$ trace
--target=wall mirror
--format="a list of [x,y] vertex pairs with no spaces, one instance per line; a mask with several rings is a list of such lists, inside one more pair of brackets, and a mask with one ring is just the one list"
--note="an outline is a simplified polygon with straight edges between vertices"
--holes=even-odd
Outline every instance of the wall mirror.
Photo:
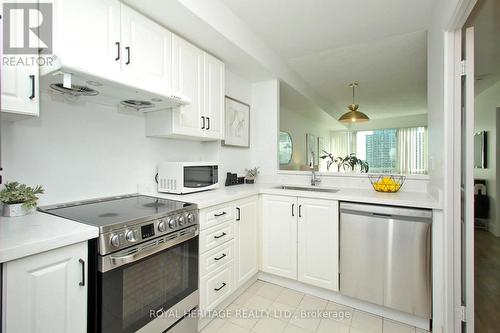
[[279,138],[279,161],[280,165],[287,165],[291,162],[293,154],[293,144],[291,136],[288,132],[284,132],[280,131]]
[[[324,62],[321,71],[316,70],[306,71],[307,64],[302,64],[299,72],[317,93],[320,99],[313,101],[305,97],[287,83],[280,82],[279,149],[280,170],[295,170],[310,171],[312,167],[320,172],[343,173],[358,173],[362,172],[416,175],[424,175],[428,173],[427,94],[427,33],[423,31],[356,46],[357,52],[351,52],[349,57],[343,57],[341,52],[332,52],[328,58],[317,59]],[[341,122],[338,120],[349,111],[350,104],[358,104],[358,110],[368,117],[369,121]],[[358,83],[353,97],[352,81]],[[352,167],[352,163],[345,162],[354,159],[360,162]],[[287,154],[285,149],[291,149],[290,160]],[[289,140],[294,143],[287,146],[284,140]],[[360,165],[368,166],[363,169]]]

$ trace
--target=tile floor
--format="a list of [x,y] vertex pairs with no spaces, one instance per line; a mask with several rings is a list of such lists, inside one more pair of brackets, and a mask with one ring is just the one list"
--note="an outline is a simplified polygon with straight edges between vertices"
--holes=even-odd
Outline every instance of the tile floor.
[[316,297],[302,293],[273,284],[258,280],[222,312],[226,317],[221,316],[215,319],[203,329],[201,333],[309,333],[313,332],[322,333],[423,333],[428,331],[421,330],[360,311]]

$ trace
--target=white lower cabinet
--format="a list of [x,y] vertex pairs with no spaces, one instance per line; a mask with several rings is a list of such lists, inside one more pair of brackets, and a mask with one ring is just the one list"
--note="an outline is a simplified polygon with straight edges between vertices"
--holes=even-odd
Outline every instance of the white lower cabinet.
[[3,270],[3,294],[4,323],[5,333],[31,332],[42,333],[87,333],[87,242],[72,245],[34,255],[4,263]]
[[339,246],[338,229],[338,201],[292,197],[288,196],[262,195],[262,270],[265,272],[296,280],[312,285],[335,291],[339,290],[338,275],[338,250]]
[[200,253],[199,270],[200,282],[199,286],[200,292],[200,309],[205,311],[213,309],[258,272],[258,195],[248,198],[200,210],[200,230],[199,243]]

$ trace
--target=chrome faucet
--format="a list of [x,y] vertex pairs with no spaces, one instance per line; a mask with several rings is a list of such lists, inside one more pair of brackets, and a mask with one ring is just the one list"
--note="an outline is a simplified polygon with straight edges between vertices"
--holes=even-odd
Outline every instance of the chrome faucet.
[[311,175],[311,186],[317,186],[321,181],[321,180],[320,176],[316,174],[314,167],[314,152],[311,152],[311,158],[309,164],[312,174]]

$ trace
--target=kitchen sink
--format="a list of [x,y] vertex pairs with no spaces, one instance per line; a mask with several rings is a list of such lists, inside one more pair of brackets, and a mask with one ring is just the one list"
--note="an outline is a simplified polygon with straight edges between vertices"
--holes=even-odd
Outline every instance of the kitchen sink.
[[276,189],[289,190],[301,191],[320,192],[332,193],[336,193],[340,190],[338,189],[329,188],[313,187],[293,186],[282,185],[277,187],[276,188]]

